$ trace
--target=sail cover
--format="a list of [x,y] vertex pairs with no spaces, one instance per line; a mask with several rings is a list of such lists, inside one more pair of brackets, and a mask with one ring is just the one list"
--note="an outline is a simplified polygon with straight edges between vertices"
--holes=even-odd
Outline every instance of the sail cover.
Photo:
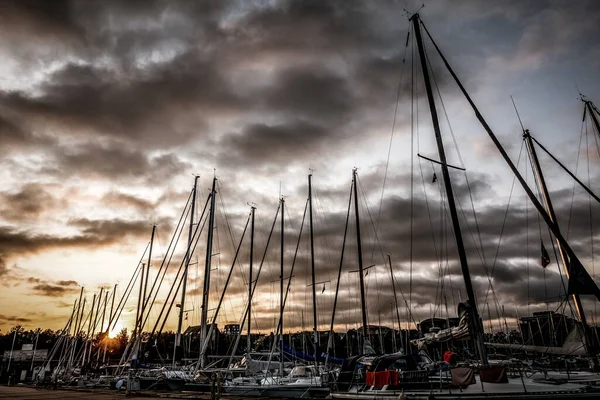
[[471,338],[470,331],[470,307],[466,301],[458,305],[459,322],[458,326],[441,330],[435,333],[427,333],[424,337],[411,340],[411,344],[421,350],[425,346],[434,343],[446,342],[452,340],[468,340]]

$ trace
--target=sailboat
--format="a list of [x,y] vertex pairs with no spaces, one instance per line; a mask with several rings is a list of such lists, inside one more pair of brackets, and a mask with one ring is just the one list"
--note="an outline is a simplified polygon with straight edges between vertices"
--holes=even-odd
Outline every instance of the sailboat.
[[[587,272],[561,233],[549,206],[547,211],[538,200],[512,162],[452,69],[420,18],[416,12],[410,18],[418,51],[439,157],[435,162],[441,166],[443,181],[461,268],[468,299],[460,305],[461,323],[457,329],[446,332],[441,339],[469,337],[477,351],[479,360],[471,365],[455,368],[444,368],[434,372],[430,360],[422,360],[420,353],[413,356],[382,356],[370,361],[371,371],[365,373],[369,378],[352,382],[349,388],[333,390],[331,398],[373,399],[394,398],[441,398],[445,399],[524,398],[549,399],[580,398],[598,398],[600,390],[596,385],[600,382],[600,374],[588,373],[580,380],[573,382],[548,379],[548,375],[543,373],[532,376],[524,376],[522,368],[518,366],[514,375],[510,373],[508,364],[490,364],[483,338],[483,329],[473,288],[451,180],[443,142],[433,92],[427,55],[424,48],[421,28],[423,28],[449,72],[472,108],[477,118],[512,171],[563,250],[569,279],[569,294],[573,296],[576,303],[580,294],[594,294],[600,301],[600,291]],[[423,387],[415,387],[414,383],[422,376],[411,379],[411,373],[431,369],[429,384],[423,382]],[[406,375],[408,379],[400,379]]]
[[[322,378],[327,375],[323,367],[319,362],[317,328],[316,293],[316,285],[315,278],[312,195],[312,174],[308,175],[308,196],[304,213],[303,222],[300,228],[294,259],[289,273],[286,278],[284,267],[284,216],[285,202],[284,197],[280,198],[279,209],[281,213],[281,225],[280,274],[279,278],[280,288],[279,311],[279,320],[269,355],[267,360],[262,362],[262,371],[252,376],[239,377],[225,382],[223,389],[227,394],[249,396],[259,396],[279,398],[300,398],[304,397],[317,398],[326,397],[329,393],[329,389]],[[284,345],[283,335],[284,329],[284,314],[285,306],[289,292],[298,251],[307,210],[309,214],[309,225],[311,256],[311,282],[313,306],[313,343],[312,356],[296,352]],[[314,364],[299,364],[286,362],[286,358],[291,361],[298,355],[305,359],[310,358]],[[287,279],[287,287],[284,291],[284,283]],[[249,294],[251,300],[253,293],[253,289]],[[253,282],[251,277],[248,282]],[[247,358],[251,354],[246,354]]]

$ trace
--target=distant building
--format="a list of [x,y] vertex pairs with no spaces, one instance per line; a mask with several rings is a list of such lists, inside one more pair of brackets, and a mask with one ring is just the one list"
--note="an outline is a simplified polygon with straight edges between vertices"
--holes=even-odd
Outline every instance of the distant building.
[[520,326],[523,337],[526,344],[540,346],[562,346],[568,334],[575,325],[577,325],[577,321],[570,317],[553,311],[545,311],[541,312],[534,312],[532,316],[520,317]]

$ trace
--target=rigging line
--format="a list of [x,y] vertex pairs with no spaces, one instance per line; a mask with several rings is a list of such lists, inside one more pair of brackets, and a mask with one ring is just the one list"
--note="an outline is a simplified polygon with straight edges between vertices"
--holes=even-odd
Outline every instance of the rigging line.
[[370,221],[371,225],[374,229],[374,234],[375,238],[373,240],[373,247],[372,245],[373,250],[371,260],[373,263],[374,257],[375,242],[377,244],[381,255],[383,260],[385,254],[382,247],[377,230],[376,229],[375,223],[373,219],[364,187],[359,179],[358,174],[357,177],[358,183],[365,206],[364,206]]
[[250,302],[251,302],[255,292],[260,274],[266,257],[268,249],[279,213],[281,206],[281,202],[277,208],[276,212],[267,240],[264,252],[254,282],[249,282],[249,286],[253,284],[250,296],[244,312],[239,332],[236,338],[236,342],[233,350],[230,356],[228,365],[231,365],[234,355],[237,350],[241,336],[241,332],[243,331],[245,322],[247,318],[249,309]]
[[[184,267],[185,260],[189,258],[193,255],[193,252],[191,244],[195,241],[193,247],[194,249],[200,237],[200,234],[206,222],[206,218],[204,218],[204,222],[201,226],[200,222],[203,218],[211,198],[211,195],[209,194],[204,206],[203,211],[194,231],[187,247],[185,255],[181,262],[178,270],[165,301],[153,328],[151,335],[154,335],[161,319],[173,290],[178,280],[179,282],[177,289],[173,296],[169,309],[166,314],[162,325],[158,333],[161,333],[171,310],[173,304],[181,286],[183,279],[178,279]],[[173,256],[174,250],[172,254]]]
[[600,159],[600,145],[599,141],[598,136],[600,136],[600,133],[596,134],[598,135],[592,135],[595,141],[597,153],[598,155],[598,159]]
[[[419,161],[419,166],[421,177],[426,206],[427,211],[429,220],[430,230],[431,235],[434,249],[434,253],[437,261],[441,257],[438,251],[435,234],[435,230],[433,224],[433,219],[430,206],[426,188],[425,183],[425,179],[424,177],[422,163],[419,157],[418,163]],[[411,281],[412,279],[412,270],[411,272]],[[412,263],[412,257],[411,260]],[[412,303],[411,306],[412,308]]]
[[228,216],[229,214],[225,205],[225,203],[221,194],[223,191],[222,184],[221,186],[220,180],[217,180],[218,196],[219,200],[221,204],[222,212],[222,214],[224,217],[227,228],[231,242],[232,248],[235,249],[235,243],[236,243]]
[[395,128],[400,97],[402,85],[407,51],[408,47],[408,43],[410,34],[410,23],[407,32],[407,36],[402,63],[400,77],[398,85],[395,108],[389,142],[388,151],[384,176],[379,207],[377,218],[377,229],[379,226],[380,218],[381,214],[382,206],[387,178],[390,159]]
[[[476,249],[485,269],[486,267],[486,261],[483,243],[475,209],[474,202],[470,185],[463,158],[451,124],[449,118],[438,83],[427,52],[426,47],[424,50],[429,68],[431,72],[433,82],[436,89],[446,122],[450,131],[454,146],[462,168],[467,186],[468,191],[475,224],[478,235],[479,243],[476,242],[474,237],[468,224],[468,220],[464,214],[464,209],[460,206],[464,216]],[[461,201],[457,194],[457,198]]]
[[[125,291],[121,297],[117,306],[115,310],[115,314],[111,318],[109,322],[109,327],[112,323],[112,328],[110,329],[115,329],[116,323],[118,320],[125,305],[134,286],[138,276],[141,270],[142,261],[144,258],[149,247],[150,244],[149,241],[139,261],[125,290]],[[126,293],[129,289],[129,294]]]
[[[498,243],[496,247],[496,251],[494,257],[491,270],[491,275],[493,276],[498,258],[500,249],[507,220],[509,210],[511,202],[516,181],[516,176],[513,176],[513,180],[509,194],[508,202],[506,208],[499,237]],[[518,167],[521,158],[524,145],[524,142],[522,141],[516,165]],[[487,302],[489,293],[492,287],[491,281],[488,286],[484,302]]]
[[[572,194],[571,198],[571,202],[568,221],[567,226],[566,238],[569,239],[571,224],[573,212],[574,203],[575,187],[576,189],[575,182],[573,182]],[[585,121],[582,121],[579,142],[578,151],[576,160],[576,164],[574,173],[577,174],[580,158],[582,142],[583,138],[584,128],[587,133],[587,125],[584,125]]]
[[[384,252],[381,243],[379,239],[377,230],[374,223],[369,204],[364,187],[362,184],[362,182],[357,175],[358,186],[361,192],[362,197],[364,202],[366,211],[372,228],[374,228],[374,236],[373,241],[371,262],[373,262],[375,249],[375,245],[377,244],[383,261],[384,257]],[[379,286],[378,274],[375,272],[375,283],[377,295],[377,309],[380,310],[381,291],[378,290]],[[365,289],[368,289],[368,282],[371,280],[367,280],[367,284]]]
[[[530,314],[531,297],[530,292],[530,259],[529,254],[530,250],[529,245],[529,202],[527,201],[527,197],[525,197],[526,233],[526,254],[527,276],[527,312],[529,316]],[[527,184],[528,176],[528,170],[529,169],[525,168],[525,181]]]
[[[476,229],[478,235],[479,243],[475,240],[473,232],[459,198],[461,197],[457,196],[459,206],[468,229],[475,248],[481,260],[483,268],[489,280],[491,279],[487,268],[484,249],[483,242],[476,214],[472,192],[466,171],[464,167],[464,162],[451,124],[448,115],[435,75],[425,47],[424,51],[428,66],[431,71],[432,79],[438,95],[445,117],[447,123],[453,140],[454,146],[463,170],[468,190],[470,202]],[[497,314],[499,312],[499,303],[495,293],[495,290],[493,292]]]
[[[411,129],[410,152],[411,166],[410,170],[411,176],[410,201],[410,235],[409,268],[409,303],[406,307],[412,307],[412,294],[413,272],[414,237],[414,167],[414,148],[415,126],[415,77],[416,69],[415,67],[416,57],[414,57],[415,51],[414,41],[412,41],[411,58]],[[407,321],[407,331],[410,327],[410,321]],[[417,148],[418,146],[418,128],[417,130]],[[417,109],[417,122],[418,120],[418,107]],[[411,23],[411,30],[414,30]]]
[[[536,178],[533,160],[532,155],[528,152],[529,165],[532,171],[532,175],[534,179],[535,187],[538,198],[541,199],[542,197],[541,183]],[[547,302],[548,300],[547,288],[546,273],[546,268],[544,267],[543,275],[544,277],[545,299],[546,304],[546,308],[548,308]],[[542,240],[541,217],[539,213],[536,213],[538,224],[538,228],[540,240]],[[549,233],[551,231],[547,228]],[[552,236],[549,237],[552,238]]]
[[[157,273],[157,278],[154,280],[145,303],[143,305],[144,310],[148,306],[148,302],[154,290],[157,281],[165,265],[165,262],[171,248],[173,249],[171,255],[171,257],[167,263],[165,269],[165,274],[178,242],[183,230],[185,223],[181,223],[186,220],[192,207],[188,207],[190,203],[192,196],[193,190],[191,190],[186,203],[183,209],[179,220],[162,261],[159,269]],[[150,311],[158,293],[160,289],[165,275],[163,273],[163,278],[160,279],[159,285],[157,289],[149,309],[147,310]],[[172,247],[174,239],[177,234],[177,238],[174,246]],[[178,229],[179,231],[179,236],[177,233]],[[158,239],[158,233],[157,235],[157,241]]]
[[[188,246],[186,252],[172,286],[170,290],[169,295],[174,287],[178,279],[179,279],[179,282],[170,304],[167,312],[164,317],[163,322],[159,331],[159,335],[162,331],[168,318],[180,289],[186,276],[185,273],[179,278],[179,273],[184,270],[185,260],[193,258],[192,257],[206,223],[209,218],[207,216],[202,224],[198,223],[194,233],[192,236],[193,246]],[[212,194],[209,194],[201,217],[200,218],[199,223],[203,218],[204,214],[211,198]],[[163,311],[168,301],[168,296],[164,304],[156,324],[155,329],[159,322]],[[153,328],[152,334],[156,331]],[[184,304],[181,305],[183,310]]]
[[[305,203],[305,207],[302,220],[299,231],[298,238],[296,245],[296,247],[292,261],[290,269],[290,273],[288,279],[287,286],[285,292],[283,304],[283,308],[285,311],[285,306],[287,302],[287,298],[289,293],[290,293],[291,283],[293,276],[294,268],[296,264],[297,256],[299,249],[304,225],[308,207],[308,198]],[[280,330],[280,325],[279,328]]]
[[[193,191],[190,191],[190,196],[183,211],[175,231],[171,239],[169,246],[172,250],[164,269],[163,271],[162,269],[169,252],[167,248],[167,252],[159,270],[158,276],[162,270],[162,278],[161,276],[159,284],[154,294],[151,304],[154,304],[161,288],[168,269],[171,264],[172,259],[186,224],[181,222],[186,220],[191,210],[191,207],[187,207],[191,198]],[[142,325],[142,329],[148,321],[149,317],[149,313],[144,320]],[[176,235],[178,239],[175,239],[175,243],[172,242]],[[150,292],[151,294],[154,288],[154,283]],[[160,314],[157,318],[157,322],[160,318]],[[179,233],[177,236],[177,231],[179,229]],[[181,228],[178,227],[181,223]],[[175,281],[178,280],[176,276]],[[179,271],[177,275],[179,275]]]
[[[575,174],[574,174],[569,170],[540,143],[536,138],[531,135],[529,135],[534,142],[549,156],[570,176],[591,196],[598,202],[600,203],[600,199],[595,193],[591,191],[590,187],[585,185],[582,181],[577,178]],[[594,138],[598,146],[598,139],[596,135],[592,135]],[[600,157],[600,151],[599,153],[599,159]]]
[[[552,243],[553,250],[557,264],[557,268],[560,261],[558,256],[557,251],[554,240],[552,240],[553,234],[552,236],[551,230],[547,226],[547,231],[550,238],[550,242]],[[567,290],[565,284],[561,268],[558,268],[559,273],[561,280],[561,286],[564,291],[568,299]],[[534,179],[535,183],[536,191],[539,198],[541,198],[541,189],[540,182],[536,179]],[[541,217],[539,213],[537,213],[538,224],[540,237],[541,239]],[[530,154],[529,156],[530,166],[534,172],[533,161]],[[544,283],[546,288],[546,273],[544,267]],[[546,291],[546,300],[548,297]],[[569,306],[571,309],[571,305],[569,302]]]
[[[445,209],[445,198],[443,194],[443,190],[440,181],[438,180],[436,185],[439,191],[440,199],[439,206],[440,204],[440,243],[441,241],[440,249],[440,253],[438,257],[438,275],[436,285],[436,289],[435,308],[432,315],[430,317],[432,318],[436,315],[438,307],[438,299],[441,303],[441,298],[440,291],[443,290],[443,283],[441,282],[441,278],[443,274],[442,270],[442,266],[444,254],[443,246],[444,238],[444,225],[446,216]],[[435,168],[433,162],[431,162],[432,171],[435,176]]]
[[[591,243],[591,250],[592,272],[592,278],[595,279],[595,270],[594,247],[594,239],[593,220],[592,205],[590,196],[588,197],[589,220]],[[589,136],[586,128],[586,152],[588,187],[591,187],[590,168],[590,149],[588,141]],[[597,302],[594,302],[594,315],[596,315],[597,309]],[[595,136],[592,131],[592,135]]]

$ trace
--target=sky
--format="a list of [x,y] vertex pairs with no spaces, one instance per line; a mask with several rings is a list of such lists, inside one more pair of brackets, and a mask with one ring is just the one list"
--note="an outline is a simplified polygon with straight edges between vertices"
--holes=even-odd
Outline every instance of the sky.
[[[299,242],[284,323],[287,332],[312,326],[308,227],[298,236],[307,197],[307,174],[312,173],[318,320],[319,330],[330,326],[353,168],[357,168],[361,232],[365,273],[369,324],[397,325],[393,293],[395,282],[402,325],[425,318],[454,316],[457,302],[466,298],[438,166],[416,155],[438,159],[415,43],[407,15],[420,9],[423,1],[226,1],[0,0],[0,330],[16,326],[62,329],[83,286],[88,303],[102,287],[110,291],[116,282],[118,300],[143,255],[154,223],[158,226],[150,272],[153,280],[197,175],[199,179],[197,215],[204,205],[214,176],[219,179],[209,314],[211,319],[251,206],[257,206],[254,269],[260,262],[281,195],[285,198],[284,274],[287,278]],[[581,94],[600,103],[600,46],[600,4],[596,1],[453,1],[425,1],[420,17],[509,154],[533,188],[533,176],[522,146],[521,129],[510,95],[525,127],[595,191],[600,187],[598,137],[588,120],[583,124]],[[507,321],[537,311],[566,309],[560,301],[561,279],[548,233],[518,184],[487,136],[427,39],[426,44],[449,164],[465,168],[451,173],[479,307],[487,329],[500,329],[500,308]],[[595,276],[600,208],[543,154],[539,154],[561,227],[591,275]],[[280,231],[276,225],[253,302],[253,330],[273,332],[278,311]],[[351,210],[335,322],[339,330],[361,326],[357,267],[356,216]],[[247,297],[250,240],[246,235],[217,323],[238,323]],[[190,265],[184,326],[198,324],[206,246],[204,230]],[[156,319],[185,252],[186,233],[182,238],[149,318]],[[136,298],[133,294],[118,325],[131,328]],[[540,265],[540,238],[551,253],[552,263],[544,270]],[[594,320],[597,302],[584,300]],[[176,318],[173,311],[165,326],[174,330]],[[391,258],[394,280],[390,277],[387,255]]]

